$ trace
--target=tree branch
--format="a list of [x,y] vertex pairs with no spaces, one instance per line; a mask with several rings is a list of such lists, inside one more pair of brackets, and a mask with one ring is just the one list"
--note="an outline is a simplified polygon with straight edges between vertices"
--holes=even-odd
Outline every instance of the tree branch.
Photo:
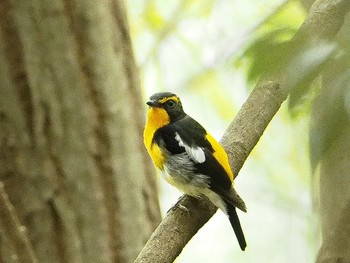
[[34,251],[29,240],[24,228],[21,224],[18,218],[15,213],[13,208],[4,189],[4,186],[2,182],[0,182],[0,233],[1,231],[9,242],[10,246],[14,248],[15,255],[20,263],[34,263],[38,262],[35,256]]
[[[257,85],[235,118],[226,131],[221,141],[229,156],[234,174],[237,175],[251,151],[257,143],[271,120],[287,97],[290,91],[291,85],[283,82],[287,79],[282,71],[280,75],[270,78],[266,78]],[[206,199],[198,200],[187,197],[180,201],[180,204],[188,209],[188,213],[176,207],[169,212],[152,235],[135,261],[135,263],[160,262],[173,262],[180,253],[184,247],[193,236],[210,218],[216,212],[216,207]],[[319,0],[314,3],[306,20],[291,41],[295,44],[299,44],[300,37],[306,38],[310,41],[325,39],[333,39],[343,23],[345,15],[349,12],[350,6],[350,0]]]

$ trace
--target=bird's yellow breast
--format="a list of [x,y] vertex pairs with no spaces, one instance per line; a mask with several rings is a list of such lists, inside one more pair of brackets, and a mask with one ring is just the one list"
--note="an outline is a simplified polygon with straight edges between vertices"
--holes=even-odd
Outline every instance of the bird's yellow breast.
[[147,118],[145,127],[144,132],[144,143],[148,152],[156,166],[163,171],[164,167],[165,157],[161,150],[157,144],[153,142],[154,133],[160,128],[170,123],[170,119],[166,111],[162,108],[154,107],[150,107],[147,113]]

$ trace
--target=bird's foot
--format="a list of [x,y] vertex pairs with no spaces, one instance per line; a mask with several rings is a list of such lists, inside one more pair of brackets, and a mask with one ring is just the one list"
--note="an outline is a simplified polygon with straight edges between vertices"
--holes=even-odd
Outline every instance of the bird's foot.
[[188,214],[189,214],[189,210],[183,205],[180,203],[187,198],[187,195],[182,195],[178,200],[175,205],[170,208],[167,212],[168,213],[173,210],[178,209],[176,208],[180,209]]

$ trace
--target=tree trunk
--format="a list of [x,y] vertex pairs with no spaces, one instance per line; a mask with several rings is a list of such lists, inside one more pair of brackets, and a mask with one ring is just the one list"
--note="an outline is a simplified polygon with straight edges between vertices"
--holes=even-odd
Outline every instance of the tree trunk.
[[350,262],[350,190],[350,158],[348,153],[350,152],[350,129],[346,129],[339,138],[339,139],[325,157],[322,163],[320,183],[321,207],[322,245],[319,253],[317,263]]
[[321,145],[320,161],[320,211],[322,234],[322,245],[319,252],[317,262],[319,263],[346,262],[350,262],[350,175],[350,137],[349,114],[344,107],[346,103],[346,91],[350,94],[348,90],[350,78],[347,78],[343,83],[338,83],[330,81],[332,74],[329,74],[329,80],[324,83],[328,86],[324,90],[314,107],[313,121],[320,123],[315,125],[319,130],[313,134]]
[[[350,98],[349,55],[345,56],[339,56],[334,59],[332,66],[323,75],[322,91],[316,101],[312,114],[311,147],[312,158],[314,166],[319,162],[320,184],[320,189],[319,194],[320,198],[320,211],[322,234],[322,245],[319,251],[317,261],[319,263],[350,262],[350,154]],[[350,18],[349,14],[337,36],[338,43],[347,45],[350,39]],[[339,74],[339,72],[348,72],[345,74]]]
[[[17,1],[5,0],[0,2],[0,153],[0,178],[20,220],[25,227],[39,262],[64,262],[132,262],[160,219],[156,185],[153,169],[142,144],[142,109],[137,72],[131,48],[131,44],[122,1],[63,0],[59,1],[41,0],[27,0]],[[7,248],[5,232],[0,230],[0,248],[2,252]],[[0,262],[17,262],[7,253],[0,253]]]

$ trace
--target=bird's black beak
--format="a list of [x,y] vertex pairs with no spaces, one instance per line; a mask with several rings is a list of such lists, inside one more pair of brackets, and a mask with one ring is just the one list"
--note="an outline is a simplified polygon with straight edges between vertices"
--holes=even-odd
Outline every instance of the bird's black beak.
[[157,102],[152,100],[145,103],[147,104],[147,105],[151,107],[158,107],[161,105]]

